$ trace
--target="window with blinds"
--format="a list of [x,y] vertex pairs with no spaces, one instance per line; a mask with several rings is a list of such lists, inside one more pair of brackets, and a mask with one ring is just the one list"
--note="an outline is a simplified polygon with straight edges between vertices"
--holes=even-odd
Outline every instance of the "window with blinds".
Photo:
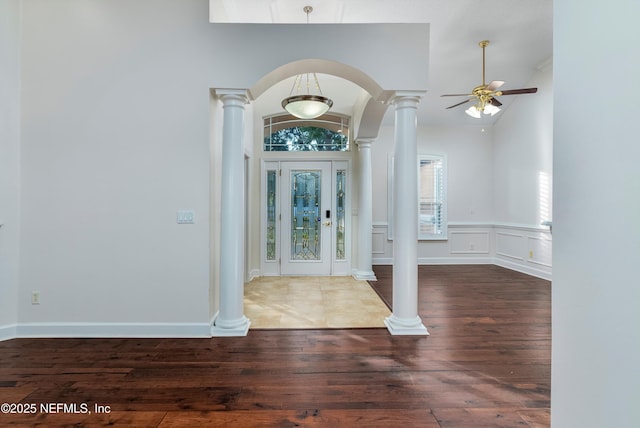
[[[447,164],[445,155],[418,155],[418,198],[417,202],[418,218],[418,240],[448,240],[447,221]],[[393,190],[393,178],[394,174],[393,167],[393,157],[390,156],[388,160],[388,227],[387,231],[389,239],[393,240],[393,209],[394,205]]]
[[434,155],[419,155],[418,173],[419,181],[419,199],[418,203],[419,215],[419,239],[447,239],[446,206],[446,187],[445,160],[444,156]]

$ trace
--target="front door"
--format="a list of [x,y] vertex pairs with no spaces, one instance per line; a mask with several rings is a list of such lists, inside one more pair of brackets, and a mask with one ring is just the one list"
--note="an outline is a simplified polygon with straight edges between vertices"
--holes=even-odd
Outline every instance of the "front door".
[[331,199],[331,162],[287,162],[282,164],[282,179],[283,187],[281,203],[282,229],[281,274],[286,275],[331,275],[332,243],[331,234],[332,230]]

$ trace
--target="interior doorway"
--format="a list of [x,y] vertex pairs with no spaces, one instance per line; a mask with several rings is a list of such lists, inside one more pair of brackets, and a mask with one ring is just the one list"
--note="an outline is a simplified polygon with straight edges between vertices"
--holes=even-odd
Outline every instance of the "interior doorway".
[[268,276],[287,275],[307,275],[322,276],[351,274],[350,249],[351,222],[348,213],[350,209],[348,161],[267,161],[263,162],[262,181],[262,236],[261,267],[262,275]]

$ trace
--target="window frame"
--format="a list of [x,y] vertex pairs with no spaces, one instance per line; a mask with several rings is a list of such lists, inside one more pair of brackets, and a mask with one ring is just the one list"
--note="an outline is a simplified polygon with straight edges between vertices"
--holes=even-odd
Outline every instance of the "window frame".
[[[292,153],[301,152],[306,153],[321,152],[332,153],[351,152],[351,117],[343,114],[330,112],[314,119],[301,119],[293,116],[287,113],[281,113],[263,117],[263,127],[262,150],[265,153]],[[308,127],[321,128],[332,132],[336,134],[341,134],[346,137],[345,150],[271,150],[266,147],[274,147],[271,143],[267,144],[266,140],[274,133],[283,129],[298,128]]]
[[[447,154],[423,153],[417,155],[417,161],[416,165],[417,171],[417,186],[418,192],[416,196],[416,210],[418,218],[418,241],[444,241],[448,240],[448,185],[447,181],[448,169]],[[420,206],[421,182],[420,169],[421,161],[442,161],[441,183],[442,193],[439,198],[441,202],[440,219],[440,233],[420,233]],[[388,196],[388,215],[387,236],[389,240],[393,240],[393,207],[394,201],[393,194],[394,182],[393,155],[388,156],[388,172],[387,176]]]

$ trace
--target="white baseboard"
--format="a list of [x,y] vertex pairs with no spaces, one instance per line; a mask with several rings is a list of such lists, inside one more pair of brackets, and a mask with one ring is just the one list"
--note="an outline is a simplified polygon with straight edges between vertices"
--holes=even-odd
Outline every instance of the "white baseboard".
[[[469,264],[494,264],[494,257],[482,257],[441,257],[419,258],[417,261],[419,265],[446,265]],[[393,265],[393,258],[378,258],[372,260],[372,265]]]
[[164,323],[28,323],[17,325],[15,337],[39,338],[44,337],[76,337],[109,338],[113,337],[140,338],[211,338],[210,323],[178,323],[174,324]]
[[10,324],[12,325],[8,325],[0,326],[0,341],[3,341],[12,339],[16,338],[17,334],[17,325],[15,324]]
[[418,258],[418,265],[441,265],[480,264],[493,264],[493,258],[489,257],[437,257],[433,258]]
[[353,269],[352,272],[352,277],[357,280],[372,281],[377,281],[375,274],[372,270],[370,271],[361,271],[357,269]]
[[493,263],[495,265],[526,274],[550,281],[552,280],[552,274],[543,270],[530,266],[519,263],[514,262],[501,258],[496,257]]
[[[538,268],[520,263],[514,262],[497,257],[454,257],[448,258],[444,257],[442,258],[420,258],[417,265],[470,265],[474,264],[481,265],[495,265],[543,279],[550,281],[553,279],[551,273]],[[373,265],[392,265],[394,260],[386,258],[373,259]]]
[[249,271],[248,276],[248,282],[251,282],[252,280],[261,276],[261,274],[259,269],[253,269]]

